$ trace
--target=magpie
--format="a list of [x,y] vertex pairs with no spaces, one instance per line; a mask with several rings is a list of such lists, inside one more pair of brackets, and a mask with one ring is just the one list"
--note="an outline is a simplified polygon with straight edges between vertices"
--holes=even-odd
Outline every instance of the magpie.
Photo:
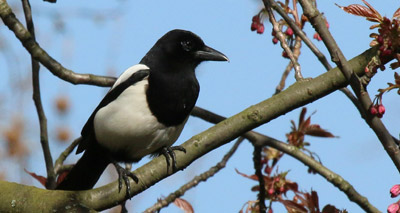
[[112,162],[115,166],[119,176],[119,190],[122,189],[122,179],[127,187],[127,196],[129,196],[129,176],[137,183],[139,179],[132,173],[121,167],[118,162],[132,163],[140,161],[144,156],[163,154],[166,158],[169,167],[171,157],[173,169],[177,169],[174,150],[186,151],[181,147],[172,145],[178,138],[198,98],[200,87],[195,75],[195,69],[202,61],[230,61],[224,54],[206,45],[200,37],[189,31],[175,29],[162,36],[141,60],[139,64],[132,66],[122,73],[88,119],[82,130],[79,144],[77,150],[77,154],[84,151],[83,155],[63,180],[56,188],[60,190],[85,190],[93,188],[107,166]]

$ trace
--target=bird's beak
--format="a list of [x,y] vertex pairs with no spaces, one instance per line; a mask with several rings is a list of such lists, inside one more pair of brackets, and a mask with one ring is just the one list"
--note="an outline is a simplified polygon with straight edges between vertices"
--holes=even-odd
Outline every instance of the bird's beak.
[[203,61],[229,61],[228,57],[226,56],[222,53],[210,47],[206,46],[200,50],[196,51],[195,54],[196,59]]

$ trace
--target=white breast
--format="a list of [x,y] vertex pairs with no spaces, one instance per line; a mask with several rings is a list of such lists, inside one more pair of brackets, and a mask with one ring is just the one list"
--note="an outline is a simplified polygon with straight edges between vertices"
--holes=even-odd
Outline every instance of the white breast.
[[[146,155],[154,152],[164,146],[170,146],[176,141],[180,134],[186,121],[182,124],[176,127],[167,127],[157,121],[156,117],[150,111],[148,105],[145,91],[148,85],[147,78],[129,87],[124,91],[113,101],[106,106],[100,109],[96,114],[94,118],[94,128],[97,141],[104,147],[113,152],[123,152],[128,154],[130,159],[140,159]],[[124,72],[115,83],[116,85],[125,80],[134,72],[140,70],[136,67],[132,67]],[[116,86],[114,85],[112,89]]]

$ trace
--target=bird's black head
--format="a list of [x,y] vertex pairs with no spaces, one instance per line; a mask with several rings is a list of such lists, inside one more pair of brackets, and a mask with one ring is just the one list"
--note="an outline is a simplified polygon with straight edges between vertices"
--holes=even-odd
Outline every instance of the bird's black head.
[[205,45],[201,38],[195,34],[189,31],[181,30],[176,29],[169,32],[162,36],[140,62],[148,66],[152,69],[157,67],[161,62],[164,67],[166,66],[172,69],[176,66],[184,66],[187,68],[194,69],[197,65],[203,61],[228,61],[228,58],[224,54]]

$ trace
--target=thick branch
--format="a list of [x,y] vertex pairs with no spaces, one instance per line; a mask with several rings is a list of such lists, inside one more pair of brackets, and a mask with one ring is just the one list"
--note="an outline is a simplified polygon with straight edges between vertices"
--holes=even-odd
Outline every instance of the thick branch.
[[[331,55],[332,61],[336,63],[345,77],[348,79],[353,90],[361,104],[364,112],[368,112],[369,107],[373,104],[368,93],[363,86],[357,75],[352,67],[347,61],[333,37],[330,33],[325,24],[325,21],[318,9],[308,0],[299,0],[299,1],[303,8],[305,14],[313,26],[320,35],[323,41]],[[389,132],[379,118],[368,113],[366,113],[364,119],[377,136],[400,173],[400,160],[399,149],[393,136]]]
[[[282,92],[262,102],[252,106],[241,112],[221,122],[200,134],[193,137],[182,145],[187,150],[187,154],[177,153],[178,162],[178,168],[183,169],[195,160],[207,153],[227,143],[237,137],[277,117],[320,98],[346,85],[348,83],[337,67],[329,72],[325,73],[318,77],[311,80],[297,82]],[[170,175],[165,169],[166,163],[164,158],[155,158],[144,166],[138,169],[134,172],[139,178],[139,184],[131,183],[131,194],[135,195],[145,190]],[[100,210],[114,206],[116,202],[121,203],[125,198],[125,193],[118,193],[117,181],[99,188],[88,191],[87,199],[84,204],[95,209]],[[376,53],[377,49],[374,48],[367,51],[361,55],[350,61],[352,68],[361,76],[364,72],[364,67]],[[124,188],[121,192],[125,192]]]
[[35,60],[39,61],[43,65],[53,74],[58,77],[64,80],[73,84],[88,84],[100,86],[110,86],[115,82],[115,78],[106,77],[102,76],[98,76],[90,74],[79,74],[72,71],[64,67],[58,62],[50,56],[43,50],[35,40],[31,33],[26,29],[16,17],[7,3],[6,0],[0,0],[0,16],[4,23],[10,30],[14,32],[15,36],[20,40],[22,44]]

